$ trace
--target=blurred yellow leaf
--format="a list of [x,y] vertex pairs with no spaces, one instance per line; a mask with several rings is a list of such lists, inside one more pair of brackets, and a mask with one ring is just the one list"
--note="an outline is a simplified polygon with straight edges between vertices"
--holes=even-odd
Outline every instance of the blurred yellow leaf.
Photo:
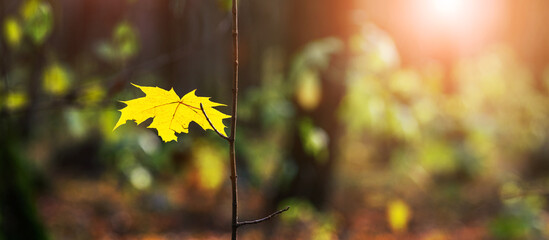
[[390,202],[387,206],[387,215],[390,226],[393,232],[400,233],[407,231],[408,223],[411,217],[411,211],[408,205],[402,200],[398,199],[399,200],[394,200]]
[[106,94],[105,91],[101,85],[97,82],[94,82],[84,89],[80,97],[79,96],[79,101],[81,104],[88,105],[94,105],[100,102],[104,98]]
[[22,15],[24,20],[28,20],[32,18],[38,9],[40,5],[40,1],[38,0],[29,0],[25,2],[21,9],[21,15]]
[[12,92],[7,94],[5,101],[5,107],[9,110],[13,111],[19,109],[23,107],[28,103],[28,99],[25,93],[21,92]]
[[16,47],[20,44],[22,36],[22,31],[20,26],[17,20],[13,17],[9,17],[4,20],[4,24],[3,28],[4,32],[4,36],[8,45],[11,47]]
[[43,87],[45,91],[51,94],[57,95],[61,95],[66,93],[69,87],[70,83],[69,75],[65,68],[60,65],[56,63],[46,68],[43,74]]
[[187,133],[189,124],[193,121],[200,125],[204,130],[213,129],[202,112],[200,106],[202,103],[206,113],[217,130],[225,136],[225,126],[222,120],[231,116],[224,114],[213,108],[217,106],[224,106],[224,104],[216,103],[209,100],[209,97],[199,97],[195,95],[195,90],[188,93],[181,98],[176,94],[173,88],[169,91],[156,87],[146,87],[133,84],[136,87],[142,90],[147,96],[127,101],[121,101],[128,106],[120,110],[122,114],[118,122],[113,130],[119,126],[125,124],[127,120],[134,120],[138,125],[149,118],[153,118],[152,123],[147,127],[157,129],[159,135],[163,141],[168,142],[173,140],[177,141],[176,133]]
[[311,110],[315,109],[319,105],[321,98],[322,90],[320,82],[316,73],[308,69],[301,72],[297,80],[296,94],[296,98],[298,103],[303,109],[307,110]]
[[329,221],[327,221],[320,223],[319,226],[316,226],[313,231],[311,235],[311,239],[316,240],[330,240],[337,239],[335,232],[336,230],[336,226],[334,226],[333,222]]
[[215,149],[211,146],[204,144],[198,144],[198,145],[193,152],[194,163],[197,168],[198,174],[199,174],[200,186],[207,190],[217,190],[225,180],[225,169],[224,158],[222,152],[217,149]]

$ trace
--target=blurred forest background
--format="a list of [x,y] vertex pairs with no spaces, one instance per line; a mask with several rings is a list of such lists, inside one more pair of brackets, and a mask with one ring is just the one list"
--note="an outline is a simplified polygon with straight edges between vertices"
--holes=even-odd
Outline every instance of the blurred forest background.
[[[266,223],[239,230],[241,239],[549,239],[549,0],[338,0],[241,0],[240,102],[237,142],[241,219],[253,219],[289,204],[291,210]],[[230,232],[230,182],[228,178],[228,150],[223,140],[211,131],[204,132],[196,125],[176,142],[163,143],[153,130],[130,123],[112,132],[123,105],[120,101],[144,96],[128,83],[174,89],[180,95],[196,88],[199,96],[211,96],[213,101],[229,104],[231,98],[232,54],[230,0],[0,0],[0,239],[228,239]],[[219,109],[229,114],[229,106]]]

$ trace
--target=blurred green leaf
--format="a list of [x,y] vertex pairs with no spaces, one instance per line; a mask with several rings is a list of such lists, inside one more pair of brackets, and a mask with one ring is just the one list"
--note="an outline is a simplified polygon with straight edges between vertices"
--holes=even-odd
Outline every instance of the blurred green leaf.
[[442,141],[433,140],[424,142],[420,147],[419,151],[419,159],[422,166],[429,172],[433,174],[449,174],[454,172],[457,168],[457,163],[455,157],[454,149],[448,144]]
[[111,60],[116,59],[117,55],[117,53],[112,44],[107,42],[103,42],[99,43],[96,49],[97,53],[102,57],[106,59]]
[[125,61],[135,56],[139,49],[139,45],[138,36],[135,29],[131,25],[128,21],[122,21],[114,28],[110,42],[103,42],[98,45],[96,50],[99,55],[105,59],[111,61],[119,62],[120,61]]
[[343,44],[340,40],[336,38],[331,37],[314,41],[306,45],[306,46],[297,56],[292,63],[290,75],[290,79],[294,81],[298,78],[300,73],[306,69],[317,70],[325,69],[328,65],[330,60],[331,55],[335,54],[343,49]]
[[544,239],[545,222],[544,217],[545,198],[534,194],[523,196],[517,196],[511,201],[505,201],[502,212],[490,223],[490,230],[493,236],[497,239]]
[[309,119],[304,119],[299,122],[299,128],[300,136],[304,145],[303,147],[308,154],[315,157],[315,159],[321,162],[325,162],[328,157],[328,147],[329,138],[326,132],[322,129],[318,127],[314,126],[313,122]]
[[498,218],[493,221],[491,225],[491,229],[493,236],[497,239],[527,239],[528,228],[528,224],[520,218],[515,216],[504,216]]
[[291,198],[283,201],[280,205],[284,207],[287,206],[291,206],[292,210],[286,212],[280,215],[281,219],[285,222],[291,224],[295,223],[297,221],[305,222],[310,221],[314,219],[316,214],[316,210],[314,206],[309,202],[305,200],[296,198]]
[[24,29],[28,36],[32,39],[35,44],[42,44],[46,38],[50,35],[53,27],[53,16],[52,9],[49,3],[45,1],[35,0],[27,0],[22,6],[21,10],[21,14],[23,18],[24,22]]
[[121,58],[125,59],[129,58],[133,56],[137,53],[138,47],[138,42],[137,35],[134,28],[127,22],[122,22],[116,26],[113,37],[115,44],[117,45],[119,54]]
[[250,136],[240,138],[243,145],[247,145],[242,150],[246,157],[243,159],[246,159],[250,169],[250,173],[254,179],[251,180],[256,180],[260,183],[272,179],[275,175],[276,171],[280,165],[280,162],[282,158],[283,150],[279,145],[276,138],[257,140]]
[[311,203],[306,200],[298,198],[291,198],[283,200],[280,205],[280,209],[284,206],[291,206],[290,210],[279,216],[285,224],[297,226],[308,226],[306,230],[310,231],[310,237],[307,239],[322,240],[337,239],[337,223],[332,215],[328,212],[317,210]]

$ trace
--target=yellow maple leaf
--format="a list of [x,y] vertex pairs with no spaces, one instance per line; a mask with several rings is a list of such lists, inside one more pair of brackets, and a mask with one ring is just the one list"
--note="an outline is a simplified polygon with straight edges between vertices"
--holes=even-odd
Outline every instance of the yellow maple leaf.
[[213,108],[219,106],[226,106],[223,104],[212,102],[209,97],[199,97],[195,95],[195,90],[188,93],[181,98],[176,94],[173,88],[169,91],[156,87],[149,87],[132,84],[144,92],[147,96],[127,101],[121,101],[128,106],[120,110],[121,116],[113,131],[121,125],[125,124],[127,120],[134,120],[138,125],[149,118],[153,118],[152,123],[147,127],[157,129],[159,135],[163,141],[168,142],[173,140],[177,141],[176,133],[187,133],[189,124],[193,121],[200,125],[204,130],[213,129],[201,109],[201,103],[205,112],[212,124],[220,133],[226,137],[225,126],[221,120],[231,117]]

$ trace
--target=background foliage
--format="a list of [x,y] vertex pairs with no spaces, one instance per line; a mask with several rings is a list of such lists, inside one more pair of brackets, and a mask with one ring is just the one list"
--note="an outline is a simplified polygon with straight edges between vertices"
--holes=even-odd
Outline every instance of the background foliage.
[[[293,207],[277,221],[241,231],[242,239],[549,239],[548,191],[549,155],[549,31],[546,26],[549,4],[544,0],[512,1],[453,1],[287,0],[255,1],[241,0],[241,87],[237,152],[239,163],[242,217],[248,220],[288,204]],[[163,143],[153,130],[129,123],[112,132],[124,100],[142,96],[129,83],[160,87],[182,93],[195,89],[217,102],[230,103],[231,90],[230,0],[121,0],[111,1],[83,0],[0,0],[1,41],[0,49],[0,239],[228,239],[230,214],[227,150],[221,138],[192,124],[190,133],[179,138],[178,142]]]

